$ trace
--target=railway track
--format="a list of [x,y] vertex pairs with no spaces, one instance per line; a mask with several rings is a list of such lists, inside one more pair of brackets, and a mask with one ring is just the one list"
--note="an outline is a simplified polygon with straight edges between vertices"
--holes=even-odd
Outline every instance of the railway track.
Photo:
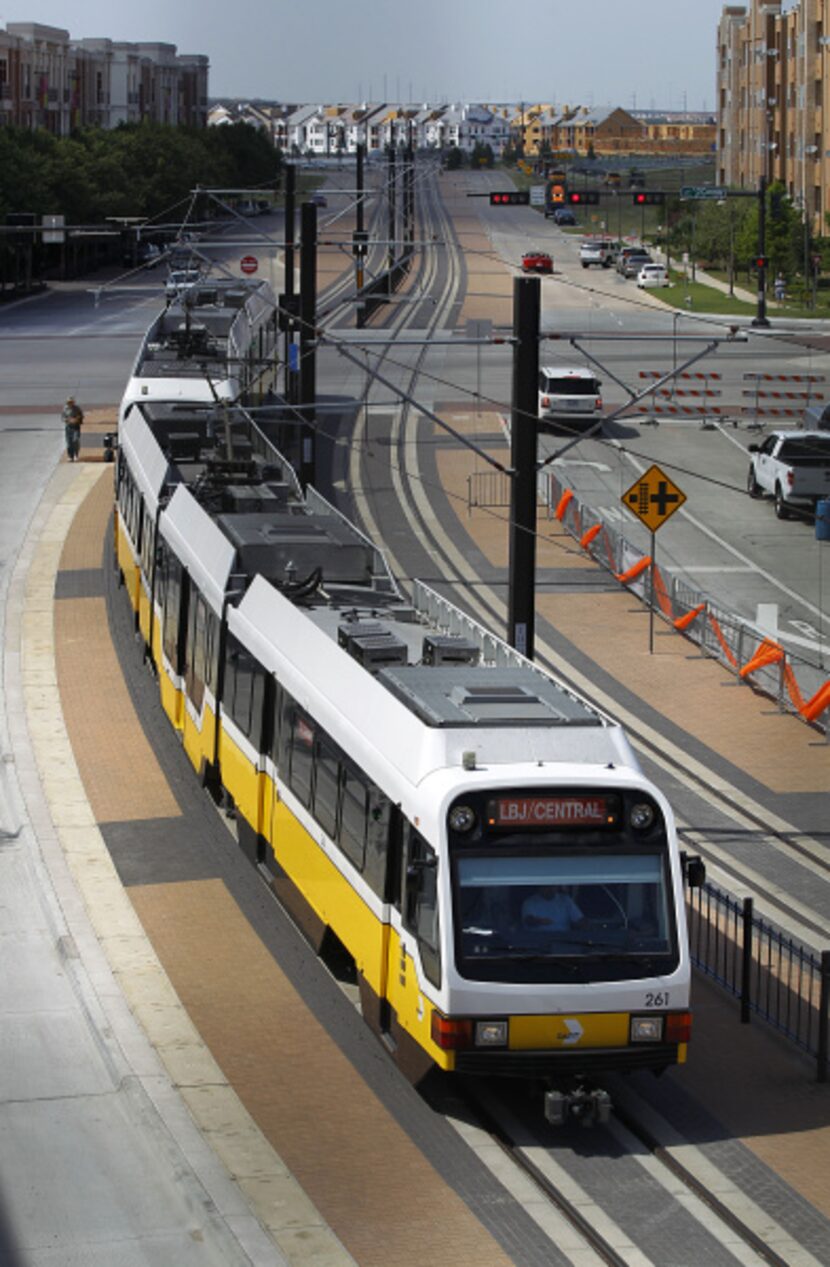
[[[762,896],[769,917],[819,946],[830,938],[830,918],[778,893],[772,896],[771,887],[754,868],[742,864],[723,842],[730,834],[751,838],[760,850],[776,850],[822,881],[830,879],[829,836],[805,833],[696,759],[653,724],[618,704],[544,638],[536,637],[536,659],[540,664],[623,723],[636,751],[685,788],[723,820],[723,827],[711,828],[690,820],[680,824],[684,842],[739,885]],[[419,543],[427,574],[476,619],[494,629],[505,627],[507,601],[480,574],[443,528],[430,500],[427,478],[417,444],[417,413],[405,399],[397,410],[390,410],[388,445],[383,455],[389,463],[381,472],[365,460],[368,438],[366,416],[359,416],[354,434],[348,481],[351,490],[356,490],[355,507],[370,537],[384,542],[395,575],[406,577],[415,571],[398,556],[395,538],[384,528],[378,493],[392,483],[409,539]],[[459,295],[464,259],[455,239],[451,217],[440,201],[440,190],[429,189],[428,220],[423,236],[436,231],[446,243],[446,272],[425,337],[443,323]],[[423,346],[399,386],[403,395],[415,397],[430,352]],[[389,344],[373,366],[377,374],[412,321],[410,312],[397,313]],[[364,402],[372,391],[369,379]]]
[[745,1194],[697,1148],[684,1142],[666,1142],[667,1126],[636,1097],[624,1097],[608,1124],[585,1132],[579,1125],[550,1130],[516,1094],[468,1083],[461,1090],[462,1113],[450,1103],[448,1115],[475,1150],[483,1153],[494,1144],[515,1171],[512,1179],[502,1171],[503,1183],[518,1190],[523,1180],[530,1182],[546,1204],[535,1216],[561,1246],[562,1234],[556,1232],[556,1221],[563,1220],[572,1235],[565,1261],[635,1267],[733,1263],[774,1267],[819,1267],[822,1260]]

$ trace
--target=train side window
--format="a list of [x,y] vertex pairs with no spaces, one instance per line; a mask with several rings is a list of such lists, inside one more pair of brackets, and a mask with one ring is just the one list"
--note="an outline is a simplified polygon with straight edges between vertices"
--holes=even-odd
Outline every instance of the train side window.
[[267,750],[272,758],[275,765],[279,771],[281,758],[280,747],[282,731],[282,726],[285,709],[285,693],[276,678],[272,678],[273,683],[272,700],[273,711],[270,728],[268,732],[270,742]]
[[166,550],[166,560],[163,615],[162,620],[162,638],[164,652],[174,671],[179,674],[181,668],[180,649],[181,640],[180,633],[180,626],[183,604],[184,573],[180,563],[171,552]]
[[340,760],[338,752],[326,735],[318,734],[315,754],[313,815],[330,839],[336,839],[337,826],[339,777]]
[[288,773],[288,781],[291,789],[304,806],[309,807],[311,803],[314,737],[314,725],[312,719],[295,705],[290,716],[290,763]]
[[155,548],[155,525],[148,508],[144,505],[144,521],[142,530],[141,565],[142,572],[146,580],[150,580],[152,573],[152,567]]
[[366,858],[365,867],[367,878],[373,889],[380,895],[384,895],[386,887],[386,876],[389,863],[390,837],[390,828],[392,813],[391,803],[386,795],[376,786],[370,783],[368,790],[366,839]]
[[441,975],[439,911],[438,906],[438,874],[437,857],[434,851],[415,829],[410,826],[407,846],[403,917],[404,926],[416,937],[425,974],[433,984],[440,985]]
[[207,617],[205,651],[205,677],[206,685],[216,699],[218,689],[219,641],[219,618],[215,612],[208,610]]
[[190,605],[186,651],[185,684],[187,695],[198,711],[202,710],[206,677],[207,607],[203,596],[194,589],[193,600]]
[[259,751],[261,742],[264,705],[264,668],[234,635],[228,634],[226,642],[224,684],[224,709],[234,723]]
[[345,762],[342,769],[341,819],[339,841],[340,847],[346,856],[359,870],[363,870],[365,859],[368,790],[362,776]]

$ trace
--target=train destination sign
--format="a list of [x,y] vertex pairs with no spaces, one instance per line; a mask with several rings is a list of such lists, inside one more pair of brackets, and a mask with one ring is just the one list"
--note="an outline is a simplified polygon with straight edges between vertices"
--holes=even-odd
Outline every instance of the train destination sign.
[[610,827],[616,825],[618,818],[618,806],[616,798],[604,795],[575,793],[543,796],[518,794],[500,797],[489,802],[487,808],[488,826],[499,829],[520,828]]
[[651,532],[656,532],[686,501],[685,495],[662,471],[658,466],[652,465],[622,496],[621,501]]

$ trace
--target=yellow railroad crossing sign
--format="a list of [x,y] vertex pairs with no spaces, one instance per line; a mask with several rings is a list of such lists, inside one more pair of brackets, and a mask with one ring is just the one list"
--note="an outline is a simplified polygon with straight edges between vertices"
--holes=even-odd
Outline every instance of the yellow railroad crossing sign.
[[686,500],[685,494],[672,482],[658,466],[653,465],[620,497],[623,504],[652,532],[656,532]]

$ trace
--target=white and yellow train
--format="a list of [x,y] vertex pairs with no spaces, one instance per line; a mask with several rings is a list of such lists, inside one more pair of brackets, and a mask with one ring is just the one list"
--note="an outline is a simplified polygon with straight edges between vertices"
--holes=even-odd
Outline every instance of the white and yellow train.
[[117,557],[136,620],[158,673],[162,705],[197,772],[236,808],[240,845],[317,948],[335,937],[354,962],[365,1017],[413,1080],[432,1068],[534,1079],[547,1086],[546,1113],[557,1122],[571,1109],[587,1120],[608,1111],[600,1081],[608,1071],[661,1070],[685,1060],[691,1025],[683,869],[671,808],[644,776],[621,727],[420,583],[410,600],[398,589],[377,548],[311,489],[304,496],[289,466],[249,414],[177,400],[127,403],[117,458]]

